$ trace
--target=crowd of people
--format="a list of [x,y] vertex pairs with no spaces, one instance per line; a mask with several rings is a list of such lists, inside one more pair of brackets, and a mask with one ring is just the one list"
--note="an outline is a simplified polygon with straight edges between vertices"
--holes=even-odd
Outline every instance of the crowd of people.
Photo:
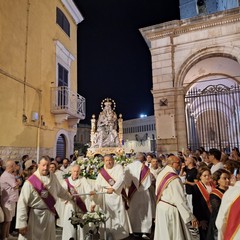
[[239,205],[240,201],[240,155],[237,147],[233,149],[230,156],[217,149],[206,150],[201,148],[194,151],[189,150],[175,154],[162,154],[157,157],[152,153],[135,153],[133,162],[124,167],[114,161],[114,156],[108,154],[103,157],[104,165],[100,170],[97,179],[91,182],[80,176],[81,166],[76,163],[73,155],[62,160],[59,156],[54,159],[44,155],[37,164],[27,155],[23,156],[19,163],[8,159],[4,164],[0,159],[0,167],[1,207],[4,217],[1,227],[1,239],[6,240],[12,235],[21,240],[52,240],[56,239],[56,227],[62,227],[62,240],[77,239],[85,239],[91,226],[74,226],[70,220],[74,213],[79,212],[83,213],[103,211],[106,216],[106,223],[101,225],[100,230],[101,238],[105,237],[115,240],[125,239],[130,235],[137,239],[174,240],[190,240],[194,239],[207,240],[215,240],[240,239]]

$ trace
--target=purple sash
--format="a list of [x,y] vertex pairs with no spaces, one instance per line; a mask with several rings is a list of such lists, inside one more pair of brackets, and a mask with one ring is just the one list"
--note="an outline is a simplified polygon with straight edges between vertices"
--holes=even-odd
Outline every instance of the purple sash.
[[[101,168],[100,172],[103,178],[107,181],[110,186],[113,186],[114,185],[116,181],[112,178],[104,168]],[[124,202],[125,206],[126,211],[129,207],[127,203],[127,195],[125,190],[123,187],[121,194],[122,194],[122,198]]]
[[[150,172],[150,170],[143,162],[140,174],[139,185],[139,187],[138,185],[139,188],[142,183],[146,178]],[[128,200],[130,200],[134,194],[136,192],[137,188],[133,182],[132,183],[129,189],[128,196]]]
[[[85,204],[81,198],[79,197],[81,196],[76,196],[75,195],[74,200],[77,206],[81,209],[83,213],[86,213],[87,211],[86,205]],[[64,180],[66,181],[68,188],[68,190],[71,195],[75,194],[79,194],[78,193],[73,185],[71,185],[68,179],[68,178]]]
[[56,210],[54,206],[56,202],[56,201],[49,191],[44,185],[38,177],[34,174],[32,174],[28,179],[28,180],[33,187],[36,191],[47,206],[50,211],[51,212],[56,216],[54,217],[58,217],[57,211]]
[[172,172],[169,172],[165,174],[165,175],[161,181],[158,186],[157,193],[157,197],[156,195],[157,200],[157,204],[160,201],[162,193],[164,190],[173,179],[178,178],[178,175],[177,174]]
[[112,178],[104,168],[104,167],[100,169],[100,172],[103,177],[111,187],[112,186],[114,185],[116,181]]

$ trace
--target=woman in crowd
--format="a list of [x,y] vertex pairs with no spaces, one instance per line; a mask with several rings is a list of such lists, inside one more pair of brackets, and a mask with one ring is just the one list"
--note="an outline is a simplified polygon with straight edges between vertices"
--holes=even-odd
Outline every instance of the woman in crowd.
[[208,167],[203,167],[198,169],[198,173],[197,177],[198,181],[193,187],[193,213],[199,222],[199,226],[200,240],[206,240],[207,238],[207,233],[210,215],[210,203],[209,199],[210,193],[211,193],[213,188],[213,184],[211,182],[211,175],[210,171]]
[[215,182],[216,188],[211,191],[210,196],[211,214],[210,216],[208,232],[207,239],[210,240],[217,240],[218,234],[218,232],[215,223],[219,209],[224,192],[228,189],[230,182],[230,172],[224,169],[218,169],[212,176],[213,181]]

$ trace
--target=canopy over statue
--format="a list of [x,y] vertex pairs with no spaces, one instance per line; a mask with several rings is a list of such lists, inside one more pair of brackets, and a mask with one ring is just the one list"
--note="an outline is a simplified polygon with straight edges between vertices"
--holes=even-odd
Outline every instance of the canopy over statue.
[[103,155],[111,153],[112,154],[121,154],[123,151],[122,146],[123,132],[122,127],[122,123],[123,119],[121,113],[117,119],[117,115],[115,112],[116,105],[115,101],[110,98],[105,98],[101,103],[102,110],[99,115],[98,120],[95,119],[95,115],[92,115],[91,124],[91,146],[87,154],[89,156],[99,154]]

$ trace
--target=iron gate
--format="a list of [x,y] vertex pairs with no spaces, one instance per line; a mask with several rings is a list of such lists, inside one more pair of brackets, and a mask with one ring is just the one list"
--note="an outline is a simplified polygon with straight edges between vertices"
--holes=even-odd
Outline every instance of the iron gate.
[[240,93],[240,88],[238,84],[230,87],[223,84],[219,84],[217,85],[210,85],[203,89],[191,88],[185,96],[185,104],[186,118],[188,142],[188,147],[190,147],[193,151],[202,146],[207,150],[211,148],[217,148],[223,150],[229,154],[233,147],[239,147],[240,139]]

